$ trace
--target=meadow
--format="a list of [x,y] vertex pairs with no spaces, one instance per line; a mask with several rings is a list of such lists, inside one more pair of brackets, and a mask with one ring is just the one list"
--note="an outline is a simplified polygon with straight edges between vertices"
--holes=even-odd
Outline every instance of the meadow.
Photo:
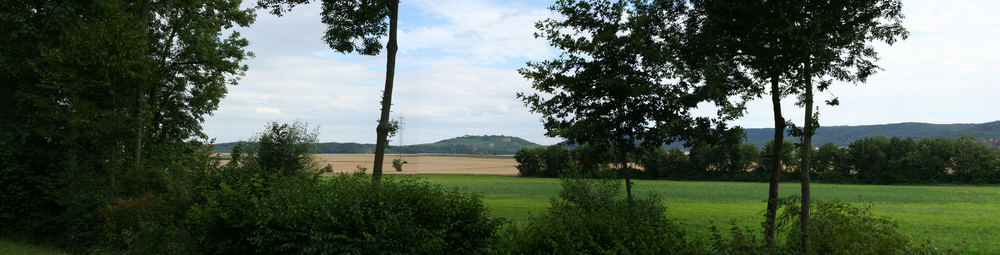
[[[811,188],[815,200],[838,200],[860,205],[870,204],[875,215],[891,217],[899,223],[900,230],[918,241],[931,239],[938,248],[950,248],[959,242],[971,254],[1000,254],[1000,186],[905,186],[822,184],[814,183]],[[534,178],[511,176],[516,173],[516,162],[508,156],[481,156],[475,157],[452,155],[418,154],[401,156],[410,163],[403,166],[404,172],[395,172],[387,164],[386,173],[399,174],[388,178],[416,178],[447,187],[480,194],[494,216],[505,218],[516,224],[546,210],[553,198],[557,197],[561,188],[559,178]],[[767,183],[674,181],[662,180],[634,180],[634,193],[638,195],[656,195],[663,199],[669,217],[681,224],[694,239],[707,239],[710,235],[710,229],[713,223],[725,234],[731,226],[730,222],[756,230],[760,229],[767,192]],[[357,165],[371,167],[371,154],[317,154],[317,163],[334,165],[337,172],[348,172]],[[59,254],[59,250],[8,240],[0,240],[0,254]],[[798,183],[781,183],[780,192],[781,197],[797,195],[801,189]],[[387,155],[388,162],[397,155]]]
[[[819,200],[837,200],[862,205],[869,202],[875,215],[889,217],[898,221],[901,231],[908,234],[915,240],[932,240],[939,248],[950,248],[959,242],[971,254],[1000,254],[1000,187],[992,186],[896,186],[812,184],[813,198]],[[635,180],[634,194],[644,195],[655,194],[661,196],[668,208],[667,215],[682,224],[694,238],[705,238],[709,236],[712,222],[722,230],[729,230],[731,220],[742,226],[760,228],[767,194],[767,183],[713,182],[699,182],[656,180]],[[426,181],[481,194],[495,216],[518,222],[544,211],[560,189],[559,179],[549,178],[532,178],[491,175],[456,175],[428,174],[415,176]],[[796,183],[781,183],[779,194],[783,197],[799,194],[800,186]]]

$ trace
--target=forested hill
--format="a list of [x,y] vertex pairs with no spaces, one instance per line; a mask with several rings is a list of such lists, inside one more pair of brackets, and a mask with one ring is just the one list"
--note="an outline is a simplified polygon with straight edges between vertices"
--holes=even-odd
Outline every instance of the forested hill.
[[[387,149],[387,153],[446,153],[469,154],[514,154],[518,149],[526,147],[531,148],[539,145],[517,137],[488,135],[482,136],[471,136],[467,135],[427,144],[407,145],[401,147],[392,145]],[[331,142],[317,144],[317,149],[318,153],[332,153],[353,154],[374,153],[375,148],[375,144],[341,143]],[[215,152],[230,152],[236,143],[223,143],[215,145]]]
[[[824,126],[817,129],[812,143],[817,146],[831,142],[841,146],[846,146],[859,138],[876,136],[924,138],[947,137],[951,138],[960,137],[971,137],[982,140],[993,139],[1000,139],[1000,121],[975,124],[936,124],[911,122],[890,124],[851,126]],[[751,128],[745,130],[748,141],[762,148],[766,142],[773,138],[773,128]],[[791,141],[797,141],[796,137]]]

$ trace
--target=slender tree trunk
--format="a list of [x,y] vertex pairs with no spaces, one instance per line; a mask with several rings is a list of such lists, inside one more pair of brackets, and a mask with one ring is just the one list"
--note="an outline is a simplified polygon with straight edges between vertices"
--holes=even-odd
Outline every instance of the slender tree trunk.
[[[133,171],[139,169],[141,162],[142,143],[143,131],[143,124],[142,117],[146,103],[143,86],[148,78],[149,72],[148,63],[143,63],[142,69],[144,70],[143,75],[140,80],[141,81],[136,88],[135,108],[134,109],[135,133],[133,141]],[[141,32],[147,35],[148,25],[150,0],[143,0],[138,14],[139,18]]]
[[801,219],[802,245],[801,250],[804,255],[810,253],[809,242],[809,224],[810,204],[811,200],[810,195],[810,158],[812,150],[813,116],[813,95],[811,77],[811,60],[807,60],[805,65],[803,74],[805,79],[805,113],[802,142],[800,170],[801,176],[801,212],[800,221]]
[[109,174],[110,176],[110,189],[109,204],[113,205],[116,199],[116,173],[118,166],[118,155],[119,147],[119,143],[115,141],[115,146],[114,146],[111,154],[112,156],[109,162],[110,164]]
[[627,150],[624,148],[622,148],[620,154],[620,158],[624,175],[626,185],[627,201],[632,202],[632,191],[631,186],[630,171],[628,165],[627,154]]
[[765,215],[766,219],[765,239],[768,250],[774,251],[774,243],[776,224],[776,215],[778,204],[778,192],[780,177],[781,162],[783,154],[783,143],[785,122],[782,116],[781,109],[781,95],[778,78],[776,76],[771,78],[771,96],[773,109],[774,123],[774,132],[772,158],[768,197],[767,210]]
[[398,0],[390,0],[390,25],[388,42],[386,47],[387,51],[387,64],[385,86],[383,93],[381,114],[377,128],[377,140],[376,147],[373,170],[373,182],[379,182],[382,175],[384,156],[387,143],[387,136],[389,132],[389,122],[395,62],[397,47],[396,37],[397,31],[398,7]]

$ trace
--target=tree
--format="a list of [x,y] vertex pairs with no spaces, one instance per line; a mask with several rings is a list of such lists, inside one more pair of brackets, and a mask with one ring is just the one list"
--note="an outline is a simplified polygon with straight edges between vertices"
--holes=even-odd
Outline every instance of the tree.
[[[863,83],[880,68],[874,63],[878,56],[870,41],[880,41],[891,45],[898,40],[907,38],[908,33],[901,23],[902,17],[900,0],[854,0],[838,1],[813,0],[809,1],[799,1],[781,10],[793,21],[787,29],[787,36],[791,58],[795,60],[797,77],[794,77],[795,83],[802,93],[798,104],[806,109],[801,130],[796,132],[801,138],[800,169],[810,169],[810,155],[813,150],[812,137],[818,125],[818,113],[814,113],[813,96],[814,80],[819,80],[815,87],[819,92],[827,89],[835,80],[856,83]],[[801,171],[801,204],[802,253],[809,253],[808,233],[810,196],[809,171]],[[835,98],[827,103],[835,106],[838,102]]]
[[[760,97],[769,85],[774,119],[774,141],[771,154],[780,154],[783,150],[784,141],[785,120],[781,113],[781,98],[792,92],[786,81],[794,64],[789,58],[785,29],[791,21],[783,10],[792,4],[785,1],[727,1],[699,0],[691,2],[694,8],[688,27],[698,52],[706,52],[715,56],[716,63],[723,65],[736,65],[738,71],[746,74],[753,81],[735,89],[746,98]],[[768,250],[773,250],[778,202],[778,188],[782,164],[781,157],[770,160],[770,171],[768,201],[766,213],[765,239]],[[780,85],[786,83],[785,87]]]
[[[345,53],[357,52],[363,55],[377,55],[382,50],[378,40],[388,33],[388,41],[386,45],[387,55],[387,63],[385,85],[381,102],[381,112],[378,125],[376,129],[377,139],[372,178],[376,181],[380,180],[383,170],[384,155],[391,127],[390,120],[390,112],[395,62],[397,47],[398,0],[323,0],[322,20],[327,26],[327,30],[323,38],[331,48],[338,52]],[[270,9],[273,14],[280,16],[296,5],[309,3],[309,0],[259,0],[258,7]]]
[[[533,88],[540,92],[532,94],[518,93],[518,97],[534,112],[542,114],[546,135],[563,137],[573,144],[584,144],[617,151],[626,183],[626,196],[631,199],[631,185],[627,159],[629,154],[636,152],[636,145],[655,147],[694,135],[693,129],[708,131],[714,121],[706,117],[692,118],[688,111],[699,103],[713,99],[718,105],[728,103],[718,89],[707,86],[710,82],[677,70],[687,65],[681,63],[678,52],[681,46],[682,17],[688,9],[682,1],[614,1],[604,0],[578,1],[560,0],[550,8],[566,18],[538,21],[536,37],[546,38],[551,45],[563,51],[562,55],[556,59],[531,63],[518,71],[533,83]],[[724,124],[713,130],[726,130]]]
[[[92,219],[74,213],[85,212],[92,216],[92,210],[108,204],[108,197],[137,195],[162,190],[167,182],[152,178],[163,178],[164,171],[190,171],[192,139],[203,138],[200,123],[205,115],[216,109],[220,97],[225,96],[225,85],[234,83],[245,67],[239,63],[250,54],[243,49],[248,43],[236,33],[224,38],[220,31],[237,25],[245,26],[254,20],[252,10],[241,10],[238,3],[223,1],[123,1],[90,0],[86,1],[20,1],[4,6],[4,15],[0,15],[0,31],[13,36],[0,39],[3,45],[0,55],[3,102],[0,133],[4,163],[0,168],[14,185],[8,187],[32,194],[39,219],[19,218],[22,224],[37,224],[54,231],[73,232],[58,228]],[[124,169],[135,169],[141,150],[150,150],[154,162],[144,163],[145,171],[161,173],[147,175]],[[182,132],[140,133],[144,130],[184,130]],[[138,102],[157,103],[155,107],[142,107]],[[172,92],[153,96],[157,89]],[[161,113],[162,119],[148,118]],[[68,219],[80,222],[53,222]],[[6,175],[8,170],[19,175]],[[77,226],[86,227],[89,222]]]

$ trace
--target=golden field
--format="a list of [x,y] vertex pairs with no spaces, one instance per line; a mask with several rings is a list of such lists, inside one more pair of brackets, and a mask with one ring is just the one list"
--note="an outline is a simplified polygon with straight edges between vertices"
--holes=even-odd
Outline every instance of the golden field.
[[[480,174],[503,175],[517,175],[516,162],[512,155],[438,154],[386,154],[383,169],[384,174]],[[348,173],[356,171],[358,166],[365,167],[370,174],[374,163],[374,154],[315,154],[317,164],[321,167],[328,165],[332,166],[334,173],[327,173],[327,175],[338,173]],[[392,166],[392,161],[398,158],[406,162],[402,168],[403,172],[397,172]]]

